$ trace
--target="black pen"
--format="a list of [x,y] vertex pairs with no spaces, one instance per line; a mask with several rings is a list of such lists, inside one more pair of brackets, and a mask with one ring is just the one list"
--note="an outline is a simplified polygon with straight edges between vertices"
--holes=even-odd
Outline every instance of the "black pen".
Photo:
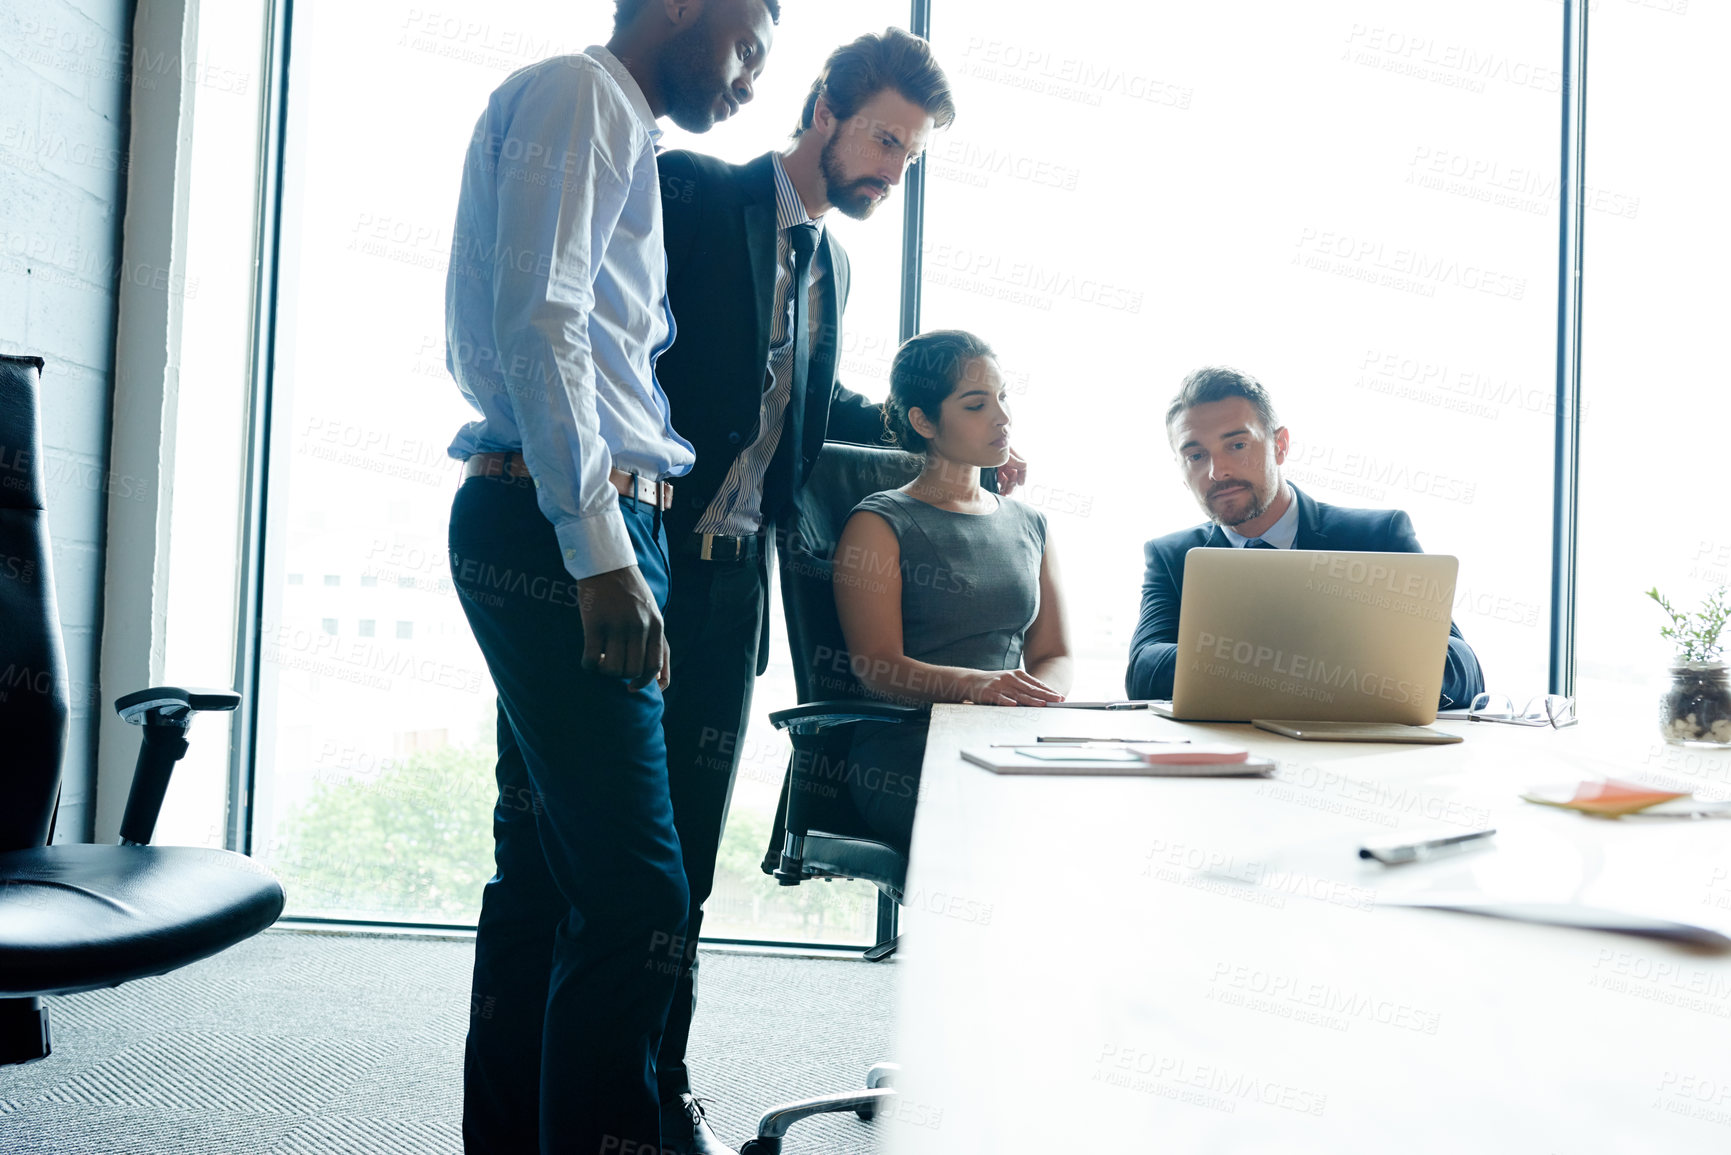
[[1396,839],[1374,840],[1359,848],[1359,857],[1378,861],[1389,865],[1408,863],[1433,856],[1438,853],[1465,846],[1496,834],[1495,828],[1485,828],[1412,841],[1400,841]]

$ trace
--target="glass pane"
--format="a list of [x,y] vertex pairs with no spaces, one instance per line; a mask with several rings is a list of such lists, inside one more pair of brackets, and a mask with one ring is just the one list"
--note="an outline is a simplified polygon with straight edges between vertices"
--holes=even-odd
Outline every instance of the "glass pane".
[[[1731,400],[1715,367],[1731,293],[1722,271],[1731,259],[1731,231],[1720,202],[1721,150],[1701,146],[1726,115],[1719,66],[1731,38],[1731,12],[1724,5],[1675,3],[1597,5],[1590,11],[1585,238],[1578,682],[1584,716],[1592,723],[1611,715],[1654,741],[1652,768],[1683,774],[1724,794],[1731,760],[1660,746],[1656,708],[1667,667],[1679,648],[1658,633],[1668,619],[1643,593],[1654,586],[1680,609],[1694,610],[1714,590],[1731,582],[1731,530],[1721,512],[1723,430],[1731,423]],[[1636,469],[1627,457],[1631,444],[1654,449],[1651,463]]]
[[[266,10],[265,0],[236,0],[199,9],[198,54],[202,82],[194,93],[187,255],[170,521],[164,681],[172,685],[229,686],[234,678],[239,545],[252,348],[258,191],[259,125]],[[175,768],[156,830],[156,843],[223,846],[234,714],[206,714],[193,725],[188,755]]]
[[[494,696],[450,583],[443,542],[458,472],[444,450],[470,413],[444,368],[444,275],[464,146],[490,91],[513,69],[608,38],[611,4],[572,8],[544,0],[387,10],[304,0],[296,6],[277,413],[282,438],[272,458],[274,560],[264,627],[267,697],[261,727],[255,838],[284,876],[294,914],[469,923],[490,872]],[[760,681],[706,931],[717,936],[865,942],[873,936],[871,889],[852,884],[781,889],[758,870],[788,751],[762,718],[795,699],[785,639],[778,636],[769,675]],[[906,3],[871,3],[848,10],[791,5],[751,108],[702,138],[669,131],[668,147],[693,146],[740,162],[783,144],[825,55],[844,39],[906,19]],[[853,259],[847,383],[876,393],[898,330],[900,203],[867,225],[835,223]],[[392,118],[389,132],[357,131],[356,109],[400,106],[409,99],[415,115]]]
[[1493,688],[1542,691],[1546,672],[1556,243],[1555,180],[1559,117],[1559,7],[1477,1],[1400,10],[1360,0],[1304,4],[1116,5],[1108,38],[1091,22],[1053,22],[1048,4],[941,0],[933,35],[958,84],[959,120],[932,150],[922,325],[971,328],[998,348],[1012,394],[1013,442],[1031,466],[1025,500],[1045,508],[1061,553],[1082,698],[1121,695],[1129,643],[1138,617],[1143,541],[1203,522],[1164,441],[1164,408],[1187,372],[1209,364],[1233,365],[1266,383],[1293,438],[1285,476],[1324,503],[1408,510],[1425,548],[1461,558],[1454,618],[1481,658]]

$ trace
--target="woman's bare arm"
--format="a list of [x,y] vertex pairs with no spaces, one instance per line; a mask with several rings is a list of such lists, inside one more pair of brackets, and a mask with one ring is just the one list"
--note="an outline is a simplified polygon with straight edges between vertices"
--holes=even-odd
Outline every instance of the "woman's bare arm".
[[1062,694],[1069,694],[1073,682],[1074,672],[1060,587],[1059,572],[1052,543],[1048,535],[1039,577],[1040,603],[1037,615],[1025,638],[1022,664],[1034,678]]

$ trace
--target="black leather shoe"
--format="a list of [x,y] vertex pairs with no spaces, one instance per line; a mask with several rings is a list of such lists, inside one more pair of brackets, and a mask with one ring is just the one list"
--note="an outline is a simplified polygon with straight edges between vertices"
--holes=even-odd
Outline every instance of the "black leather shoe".
[[683,1093],[676,1099],[662,1104],[661,1135],[663,1151],[669,1155],[738,1155],[735,1151],[721,1142],[707,1124],[701,1102],[690,1093]]

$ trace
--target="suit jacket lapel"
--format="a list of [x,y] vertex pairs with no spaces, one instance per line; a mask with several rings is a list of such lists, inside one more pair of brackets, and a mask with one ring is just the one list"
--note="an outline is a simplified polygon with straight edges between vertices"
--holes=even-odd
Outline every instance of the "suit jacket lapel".
[[826,227],[819,250],[825,274],[817,286],[816,300],[816,332],[810,343],[805,396],[795,401],[793,415],[796,444],[807,450],[806,456],[815,456],[815,450],[821,443],[827,421],[820,417],[806,424],[808,416],[814,414],[827,415],[835,378],[835,367],[839,356],[841,323],[837,274],[838,262],[834,255],[830,232]]
[[1299,525],[1292,548],[1307,550],[1319,550],[1328,548],[1328,537],[1321,528],[1319,511],[1316,503],[1296,487],[1292,487],[1294,498],[1299,507]]
[[774,175],[770,159],[768,154],[745,167],[748,178],[747,197],[743,211],[746,246],[749,258],[753,289],[753,303],[758,360],[767,366],[773,307],[778,245]]

